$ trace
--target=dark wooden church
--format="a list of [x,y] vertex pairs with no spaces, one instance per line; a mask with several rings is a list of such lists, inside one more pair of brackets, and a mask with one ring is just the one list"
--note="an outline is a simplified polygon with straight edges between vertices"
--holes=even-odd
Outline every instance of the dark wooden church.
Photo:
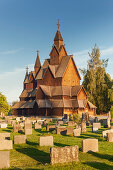
[[65,45],[63,45],[63,39],[59,28],[59,24],[58,23],[58,28],[54,39],[54,43],[52,47],[52,49],[50,53],[50,58],[45,60],[42,66],[41,65],[38,52],[37,51],[37,56],[36,61],[34,67],[34,71],[32,71],[28,73],[27,69],[24,81],[24,88],[20,96],[20,101],[14,105],[12,109],[14,115],[21,115],[28,116],[28,115],[47,116],[54,117],[74,114],[78,114],[81,116],[83,112],[88,112],[90,116],[91,115],[95,115],[96,113],[96,106],[94,106],[89,100],[88,102],[87,94],[84,88],[80,83],[81,78],[78,70],[73,58],[73,55],[68,55],[65,48]]

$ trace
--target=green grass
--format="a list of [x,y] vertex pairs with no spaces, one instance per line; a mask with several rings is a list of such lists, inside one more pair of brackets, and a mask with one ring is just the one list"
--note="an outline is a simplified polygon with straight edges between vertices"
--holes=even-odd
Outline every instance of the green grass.
[[[27,143],[25,144],[19,145],[15,145],[13,146],[13,150],[10,151],[10,169],[45,169],[52,170],[50,169],[59,170],[63,170],[61,169],[70,170],[77,169],[81,170],[100,169],[104,170],[109,169],[107,170],[113,169],[113,143],[107,142],[102,136],[102,131],[106,129],[105,128],[101,128],[98,133],[92,133],[91,127],[87,127],[87,133],[82,134],[80,137],[65,136],[53,134],[51,131],[49,134],[54,136],[54,146],[62,147],[65,146],[78,145],[79,147],[79,162],[77,163],[75,162],[67,164],[61,164],[53,165],[55,166],[50,165],[50,147],[39,147],[38,142],[39,136],[43,135],[48,134],[48,133],[44,127],[43,131],[39,130],[34,130],[33,128],[33,134],[27,136]],[[88,153],[82,153],[81,150],[81,140],[87,138],[97,138],[99,141],[99,152],[95,153],[92,152]],[[11,126],[7,126],[9,127],[6,129],[0,129],[0,132],[10,132],[11,134],[11,138],[12,140],[14,135],[18,135],[20,133],[15,133],[11,132],[13,131]]]

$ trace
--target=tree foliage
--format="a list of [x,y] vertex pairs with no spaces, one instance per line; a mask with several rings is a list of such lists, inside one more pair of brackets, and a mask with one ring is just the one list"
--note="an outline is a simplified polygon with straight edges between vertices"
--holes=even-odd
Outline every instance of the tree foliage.
[[[110,108],[110,105],[113,100],[113,92],[112,87],[113,83],[109,74],[106,73],[106,69],[108,61],[108,59],[106,60],[101,60],[100,57],[100,52],[99,48],[95,45],[90,54],[89,52],[89,57],[87,70],[84,69],[80,71],[82,72],[84,77],[83,82],[83,84],[87,92],[89,101],[90,101],[97,106],[97,113],[103,112],[107,112]],[[112,97],[111,99],[111,95],[112,93]]]
[[3,96],[1,92],[0,95],[0,114],[2,114],[7,115],[10,110],[10,107],[7,101],[5,96],[4,95]]

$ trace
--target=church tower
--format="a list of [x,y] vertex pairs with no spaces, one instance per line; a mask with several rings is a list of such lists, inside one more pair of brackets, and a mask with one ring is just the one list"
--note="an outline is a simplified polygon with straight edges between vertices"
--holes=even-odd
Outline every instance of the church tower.
[[39,51],[37,51],[37,56],[34,68],[35,74],[36,76],[41,67],[41,65],[39,57]]
[[59,27],[59,19],[58,21],[58,25],[57,23],[58,27],[54,40],[54,43],[52,49],[50,53],[50,64],[53,65],[59,65],[61,63],[62,57],[67,56],[67,53],[64,45],[63,44],[63,40]]
[[59,27],[59,19],[58,21],[58,25],[57,23],[58,27],[54,40],[54,43],[58,51],[61,45],[63,45],[63,40]]

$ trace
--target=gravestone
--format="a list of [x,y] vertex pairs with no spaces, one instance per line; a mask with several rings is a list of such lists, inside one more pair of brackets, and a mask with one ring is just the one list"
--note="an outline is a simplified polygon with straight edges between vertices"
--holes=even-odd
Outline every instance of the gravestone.
[[40,137],[39,138],[39,146],[53,146],[54,145],[53,142],[53,136],[42,136]]
[[111,133],[107,133],[107,141],[109,142],[113,142],[113,132],[109,132]]
[[69,121],[68,124],[68,126],[75,126],[75,122],[73,121]]
[[7,124],[5,123],[0,123],[0,128],[7,128]]
[[78,151],[78,146],[67,146],[63,147],[53,147],[50,149],[50,153],[51,163],[52,165],[60,163],[67,163],[71,162],[75,161],[73,162],[78,162],[79,158],[78,160],[78,155],[79,149]]
[[16,120],[18,123],[20,121],[20,117],[17,117]]
[[84,133],[86,132],[86,122],[82,122],[81,125],[81,132]]
[[0,169],[7,168],[11,167],[10,166],[10,155],[9,151],[0,151]]
[[32,125],[31,121],[27,120],[25,123],[24,130],[25,131],[25,135],[31,135],[32,133]]
[[101,128],[101,123],[93,123],[93,127],[95,128],[99,128],[97,129]]
[[0,140],[10,140],[10,133],[0,133]]
[[18,133],[18,124],[14,124],[13,127],[13,132]]
[[47,125],[47,131],[52,131],[56,129],[56,125]]
[[32,129],[25,129],[25,135],[32,135]]
[[0,140],[0,150],[8,150],[13,149],[13,145],[12,140]]
[[66,134],[67,135],[73,134],[73,128],[71,127],[67,127]]
[[25,122],[25,127],[23,128],[28,129],[32,129],[32,123],[30,122]]
[[82,140],[82,152],[86,152],[90,151],[94,152],[98,152],[98,139],[91,139],[90,138]]
[[92,130],[94,132],[98,132],[98,129],[101,128],[101,123],[93,123]]
[[113,132],[113,129],[108,129],[110,130],[106,130],[102,132],[102,136],[106,138],[107,137],[107,133],[109,133]]
[[35,129],[41,129],[42,128],[41,125],[42,124],[36,123],[35,124]]
[[59,126],[61,127],[57,127],[56,132],[58,134],[65,135],[66,133],[67,128],[64,126]]
[[80,136],[81,132],[81,128],[77,128],[79,129],[74,129],[73,131],[73,135],[76,136]]
[[25,144],[26,142],[26,135],[15,135],[14,138],[14,144]]
[[58,125],[63,125],[63,121],[58,121]]

